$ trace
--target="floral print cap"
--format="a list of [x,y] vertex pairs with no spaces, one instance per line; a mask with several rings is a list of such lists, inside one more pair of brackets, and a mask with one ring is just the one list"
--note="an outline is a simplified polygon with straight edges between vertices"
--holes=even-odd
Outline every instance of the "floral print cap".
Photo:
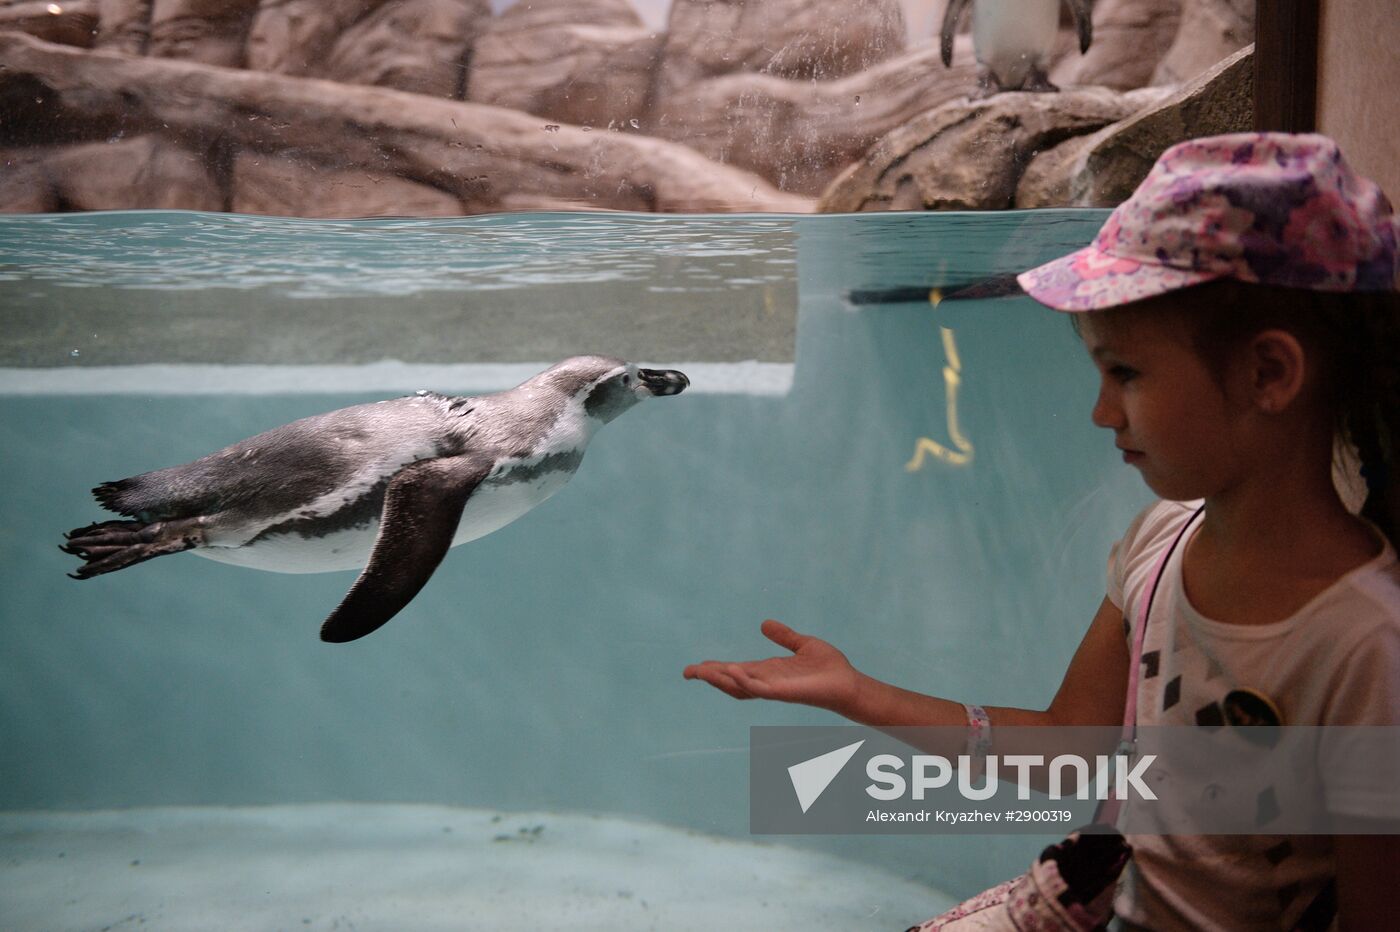
[[1178,144],[1164,152],[1134,194],[1115,209],[1090,246],[1019,275],[1018,282],[1036,300],[1058,310],[1075,312],[1109,308],[1218,278],[1323,291],[1390,291],[1400,287],[1396,252],[1400,229],[1391,205],[1376,184],[1352,172],[1333,139],[1314,134],[1252,133],[1199,138]]

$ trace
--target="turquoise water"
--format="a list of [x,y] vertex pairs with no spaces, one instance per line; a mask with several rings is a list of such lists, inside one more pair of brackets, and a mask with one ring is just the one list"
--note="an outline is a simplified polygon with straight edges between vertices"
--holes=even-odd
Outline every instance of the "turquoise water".
[[[955,284],[1016,270],[1087,243],[1103,212],[701,218],[587,214],[511,215],[455,220],[320,222],[170,212],[0,218],[0,439],[6,484],[0,516],[0,811],[419,802],[513,812],[588,813],[747,840],[749,725],[831,722],[817,710],[733,701],[680,675],[693,660],[769,654],[757,623],[772,616],[838,644],[864,671],[907,687],[975,702],[1044,707],[1102,596],[1106,548],[1148,495],[1089,419],[1095,376],[1066,320],[1023,299],[853,304],[849,292]],[[421,595],[386,628],[353,645],[322,645],[316,632],[355,574],[283,575],[244,570],[182,553],[83,583],[64,577],[76,561],[56,550],[63,531],[101,517],[87,490],[100,482],[183,461],[291,419],[416,388],[487,391],[581,350],[686,368],[693,390],[647,403],[600,431],[569,487],[502,531],[452,551]],[[831,853],[958,897],[1021,870],[1043,841],[1023,838],[769,838],[770,843]],[[898,928],[925,917],[882,914],[870,928]]]

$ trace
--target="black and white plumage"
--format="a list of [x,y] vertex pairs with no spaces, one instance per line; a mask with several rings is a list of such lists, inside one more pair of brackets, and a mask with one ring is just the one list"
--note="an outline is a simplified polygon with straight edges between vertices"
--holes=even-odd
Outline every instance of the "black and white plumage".
[[[970,3],[973,9],[973,44],[976,57],[983,70],[982,79],[984,91],[1000,90],[1054,91],[1059,89],[1049,81],[1046,69],[1057,39],[1061,0],[948,0],[940,32],[940,52],[944,66],[951,66],[954,38],[960,19]],[[1081,54],[1088,50],[1092,41],[1091,0],[1066,0],[1075,20]]]
[[82,580],[184,549],[223,562],[272,571],[298,573],[364,568],[343,601],[322,626],[321,639],[340,643],[362,637],[386,623],[422,589],[450,547],[478,538],[510,523],[557,492],[577,470],[594,431],[646,397],[677,394],[690,384],[681,371],[644,369],[610,357],[572,356],[507,392],[458,398],[429,392],[336,410],[283,425],[186,464],[99,485],[92,492],[104,507],[134,520],[101,522],[70,532],[62,549],[86,561],[71,575]]

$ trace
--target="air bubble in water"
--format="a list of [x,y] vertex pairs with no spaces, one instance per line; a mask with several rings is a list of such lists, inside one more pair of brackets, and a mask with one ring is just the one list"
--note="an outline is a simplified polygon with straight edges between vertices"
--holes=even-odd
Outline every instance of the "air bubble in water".
[[70,351],[70,357],[77,358],[81,355],[79,349],[75,348]]

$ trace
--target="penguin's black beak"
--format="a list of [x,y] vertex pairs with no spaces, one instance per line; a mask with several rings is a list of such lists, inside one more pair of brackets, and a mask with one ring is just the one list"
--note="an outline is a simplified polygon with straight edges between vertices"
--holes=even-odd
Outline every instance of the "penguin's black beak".
[[678,394],[690,385],[687,375],[677,370],[637,369],[638,375],[653,396],[673,395]]

